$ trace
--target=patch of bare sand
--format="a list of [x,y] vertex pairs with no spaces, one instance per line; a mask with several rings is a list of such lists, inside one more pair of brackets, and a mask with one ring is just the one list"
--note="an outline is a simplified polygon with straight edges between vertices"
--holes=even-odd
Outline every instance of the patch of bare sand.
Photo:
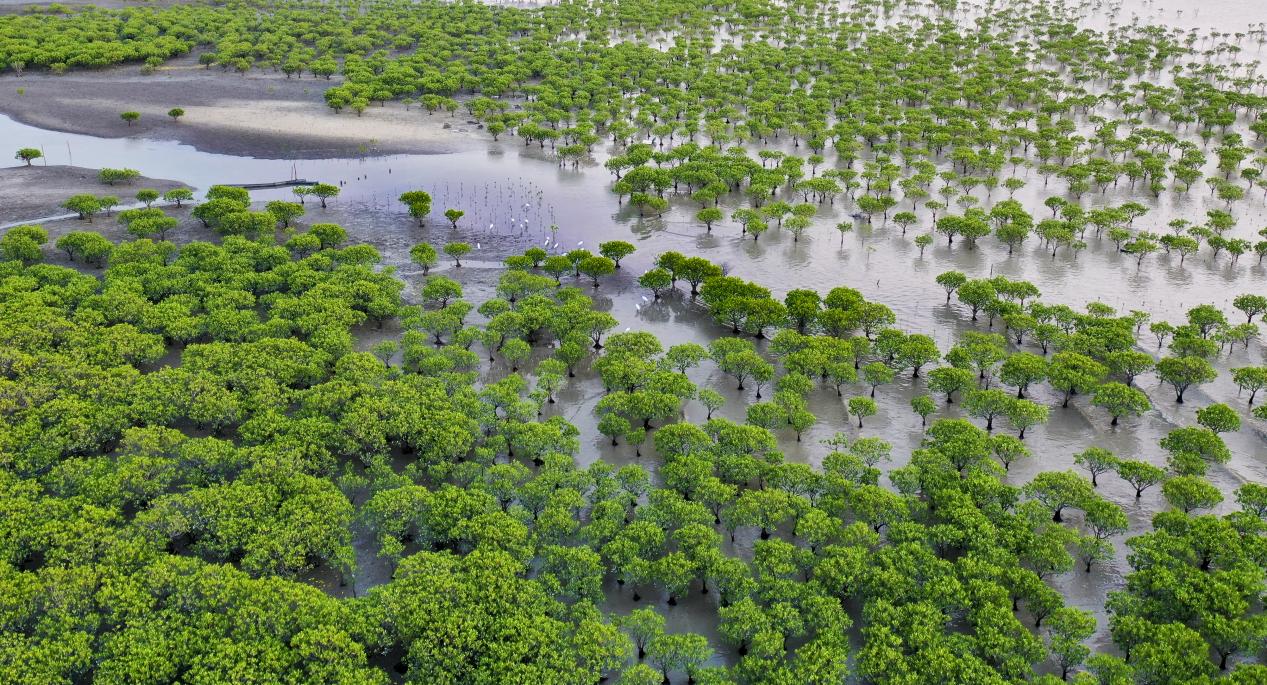
[[[427,114],[423,109],[398,103],[369,107],[361,117],[347,110],[338,115],[324,105],[323,92],[339,80],[285,78],[281,73],[249,72],[245,75],[200,67],[192,55],[173,62],[149,76],[133,65],[97,71],[77,71],[62,75],[28,72],[20,76],[0,76],[0,111],[19,121],[42,128],[105,137],[130,137],[175,140],[208,152],[281,159],[342,157],[369,154],[434,154],[476,149],[487,135],[460,113],[455,116],[444,113]],[[142,117],[130,126],[118,116],[124,111],[138,111]],[[176,106],[186,111],[180,121],[173,121],[166,113]]]
[[107,185],[98,180],[98,170],[69,166],[43,166],[38,164],[31,166],[0,168],[0,224],[5,224],[67,213],[59,204],[74,194],[111,195],[119,197],[123,204],[133,204],[136,191],[145,187],[161,192],[184,185],[175,181],[139,177],[130,182]]

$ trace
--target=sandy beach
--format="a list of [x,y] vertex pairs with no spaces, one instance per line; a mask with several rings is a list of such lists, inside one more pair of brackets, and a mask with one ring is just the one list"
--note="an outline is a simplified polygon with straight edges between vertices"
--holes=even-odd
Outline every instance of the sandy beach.
[[[337,115],[324,104],[323,93],[339,79],[287,78],[283,73],[251,71],[244,75],[199,65],[194,54],[172,61],[148,76],[136,65],[89,71],[76,71],[61,75],[29,71],[18,77],[9,72],[0,78],[0,111],[23,123],[53,130],[112,138],[131,137],[181,141],[208,152],[276,159],[327,158],[375,154],[438,154],[474,149],[488,137],[464,112],[428,114],[425,109],[396,102],[370,106],[361,117],[348,109]],[[119,117],[124,110],[140,112],[140,120],[130,126]],[[177,122],[166,115],[176,106],[186,112]]]

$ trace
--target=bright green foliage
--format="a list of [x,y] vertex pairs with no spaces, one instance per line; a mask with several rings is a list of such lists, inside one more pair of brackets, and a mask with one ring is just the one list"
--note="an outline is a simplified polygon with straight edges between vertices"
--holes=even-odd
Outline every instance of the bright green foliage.
[[423,275],[426,276],[430,269],[438,264],[438,256],[434,247],[427,243],[420,243],[410,248],[410,255],[411,261],[423,269]]
[[[1145,319],[1099,302],[1076,308],[1043,303],[1034,285],[1001,277],[1036,250],[1062,270],[1089,246],[1104,260],[1116,249],[1172,268],[1231,268],[1252,246],[1244,225],[1263,186],[1261,82],[1241,59],[1263,32],[1257,24],[1234,36],[1166,31],[1143,19],[1098,29],[1085,7],[1034,1],[685,4],[665,0],[517,5],[386,0],[361,6],[247,1],[72,11],[54,6],[0,16],[0,71],[62,71],[140,62],[146,74],[181,54],[228,73],[319,79],[325,104],[372,118],[389,99],[464,120],[572,164],[601,158],[639,244],[678,239],[691,214],[709,230],[730,213],[754,258],[807,252],[793,243],[834,213],[841,236],[859,226],[858,247],[920,225],[968,248],[991,232],[1013,255],[986,277],[986,254],[935,280],[978,323],[930,372],[948,330],[900,331],[898,311],[844,286],[819,294],[800,279],[756,285],[698,255],[664,253],[638,282],[658,298],[686,281],[693,301],[655,305],[646,317],[698,307],[723,328],[699,334],[712,345],[665,345],[607,313],[561,277],[605,279],[633,249],[622,240],[550,257],[544,249],[490,258],[508,269],[428,279],[440,256],[426,244],[410,251],[424,278],[405,283],[338,225],[323,223],[274,246],[275,226],[299,217],[292,202],[253,212],[246,190],[216,186],[192,212],[205,226],[169,244],[169,217],[120,212],[133,241],[114,246],[97,234],[66,232],[55,243],[78,267],[110,265],[98,276],[41,263],[47,233],[21,226],[0,237],[0,313],[4,355],[0,390],[0,682],[71,683],[441,683],[870,683],[877,685],[1055,683],[1146,685],[1261,682],[1264,492],[1252,481],[1235,490],[1240,512],[1205,515],[1224,495],[1198,475],[1248,444],[1235,409],[1213,404],[1161,440],[1167,461],[1119,431],[1121,459],[1065,430],[1082,475],[1046,470],[1055,458],[1019,439],[1047,417],[1049,396],[1105,408],[1114,419],[1147,411],[1153,373],[1177,392],[1214,380],[1232,343],[1251,344],[1263,296],[1244,293],[1231,302],[1248,327],[1208,303],[1194,307],[1181,327],[1155,321],[1149,330],[1172,355],[1158,362],[1134,347]],[[913,410],[926,421],[940,392],[986,423],[942,419],[908,442],[832,437],[827,455],[783,448],[815,423],[813,403],[893,382],[909,368]],[[1064,605],[1057,576],[1116,557],[1130,566],[1105,601],[1112,657],[1087,612]],[[1197,193],[1228,204],[1162,238],[1154,203],[1112,203],[1125,192]],[[1112,469],[1141,495],[1155,485],[1178,511],[1129,518],[1094,479]],[[735,649],[725,666],[709,666],[716,646],[663,613],[689,592],[711,594],[688,609]],[[593,401],[598,432],[623,443],[611,465],[591,424],[571,426],[566,401]],[[769,399],[729,396],[740,425],[720,417],[723,374]],[[68,209],[87,220],[120,204],[118,199],[87,196]],[[399,199],[421,224],[432,208],[428,193],[410,190]],[[1251,405],[1262,384],[1252,368],[1232,373]],[[1020,202],[1022,187],[1049,195],[1039,221]],[[325,183],[294,189],[325,207],[340,187]],[[845,402],[860,424],[879,409],[868,396]],[[381,557],[366,565],[352,542],[362,536]],[[1008,418],[1020,435],[990,435],[994,417]],[[453,242],[442,250],[459,267],[471,245]],[[137,175],[103,169],[108,184]],[[919,232],[921,258],[934,234]],[[838,429],[843,411],[820,419]]]
[[1098,487],[1098,476],[1104,473],[1112,471],[1119,465],[1120,461],[1113,453],[1103,448],[1092,447],[1074,455],[1074,462],[1089,473],[1093,487]]
[[936,403],[929,395],[920,395],[912,398],[911,403],[912,410],[921,417],[921,426],[927,426],[927,417],[936,412]]
[[1220,503],[1224,498],[1217,488],[1198,476],[1194,475],[1181,475],[1168,479],[1162,487],[1163,495],[1170,504],[1186,513],[1196,509],[1210,508]]
[[[451,226],[455,231],[457,228],[457,222],[465,215],[465,211],[450,208],[445,210],[444,215],[446,219],[450,221]],[[413,211],[413,207],[411,206],[411,214]]]
[[946,404],[953,403],[953,397],[957,392],[962,396],[976,387],[976,380],[972,372],[965,369],[950,367],[940,367],[930,372],[928,382],[929,390],[946,395]]
[[64,235],[56,240],[56,247],[65,252],[72,261],[80,260],[99,267],[113,250],[114,245],[98,233],[85,231],[74,231]]
[[1135,489],[1136,499],[1140,498],[1145,490],[1165,480],[1165,471],[1145,462],[1133,460],[1123,460],[1116,465],[1115,469],[1118,475]]
[[43,258],[42,247],[48,240],[48,235],[41,225],[25,225],[11,228],[0,238],[0,256],[5,260],[13,260],[26,264],[31,264],[39,261]]
[[120,169],[110,168],[104,168],[98,171],[98,177],[101,182],[108,185],[112,185],[123,182],[128,182],[140,176],[140,172],[136,170],[127,168]]
[[283,228],[290,227],[290,222],[302,216],[305,212],[304,206],[298,203],[282,201],[269,201],[266,206],[266,211],[275,217],[276,221],[280,223]]
[[461,258],[472,252],[472,248],[469,243],[461,242],[451,242],[443,246],[443,252],[453,260],[455,267],[461,267]]
[[24,162],[27,166],[31,166],[33,161],[43,157],[42,151],[38,148],[20,148],[15,154],[14,159]]
[[1159,361],[1156,368],[1158,376],[1165,382],[1173,386],[1176,394],[1176,401],[1182,404],[1185,391],[1193,385],[1209,382],[1215,379],[1217,373],[1207,360],[1194,356],[1185,356],[1183,357],[1166,357]]
[[101,204],[98,198],[92,195],[84,194],[79,194],[71,197],[64,201],[60,206],[78,214],[79,219],[91,222],[92,215],[101,210]]
[[164,201],[174,203],[178,207],[182,207],[184,202],[192,200],[194,196],[193,192],[187,188],[174,188],[163,193],[162,198]]
[[142,203],[148,208],[155,201],[161,197],[157,190],[150,189],[141,189],[135,194],[135,198]]
[[617,266],[611,258],[600,256],[592,256],[581,260],[578,265],[579,272],[591,278],[593,287],[598,289],[600,282],[600,278],[612,274]]
[[999,376],[1001,381],[1017,388],[1017,398],[1023,398],[1025,392],[1032,384],[1040,382],[1047,377],[1047,360],[1041,356],[1028,353],[1017,353],[1009,356],[1004,361],[1000,368]]
[[604,257],[609,259],[613,262],[614,268],[620,268],[620,260],[635,252],[635,248],[632,244],[625,241],[607,241],[599,245],[599,254]]
[[1240,429],[1241,423],[1240,415],[1232,408],[1224,404],[1213,404],[1197,410],[1196,415],[1198,423],[1216,434],[1224,432],[1234,432]]
[[876,402],[868,397],[852,397],[848,402],[848,412],[858,419],[858,427],[863,428],[863,418],[875,415],[878,410]]
[[1124,416],[1137,416],[1150,409],[1151,405],[1145,393],[1121,383],[1109,382],[1096,387],[1091,403],[1106,409],[1112,417],[1111,425],[1118,426],[1119,419]]

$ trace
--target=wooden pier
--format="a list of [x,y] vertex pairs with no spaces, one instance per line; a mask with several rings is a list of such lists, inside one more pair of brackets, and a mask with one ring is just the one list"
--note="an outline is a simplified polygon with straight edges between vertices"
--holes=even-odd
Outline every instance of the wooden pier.
[[246,184],[236,183],[222,184],[227,186],[243,188],[249,190],[276,188],[295,186],[307,186],[316,185],[317,182],[304,179],[293,179],[290,180],[262,183],[252,183]]

